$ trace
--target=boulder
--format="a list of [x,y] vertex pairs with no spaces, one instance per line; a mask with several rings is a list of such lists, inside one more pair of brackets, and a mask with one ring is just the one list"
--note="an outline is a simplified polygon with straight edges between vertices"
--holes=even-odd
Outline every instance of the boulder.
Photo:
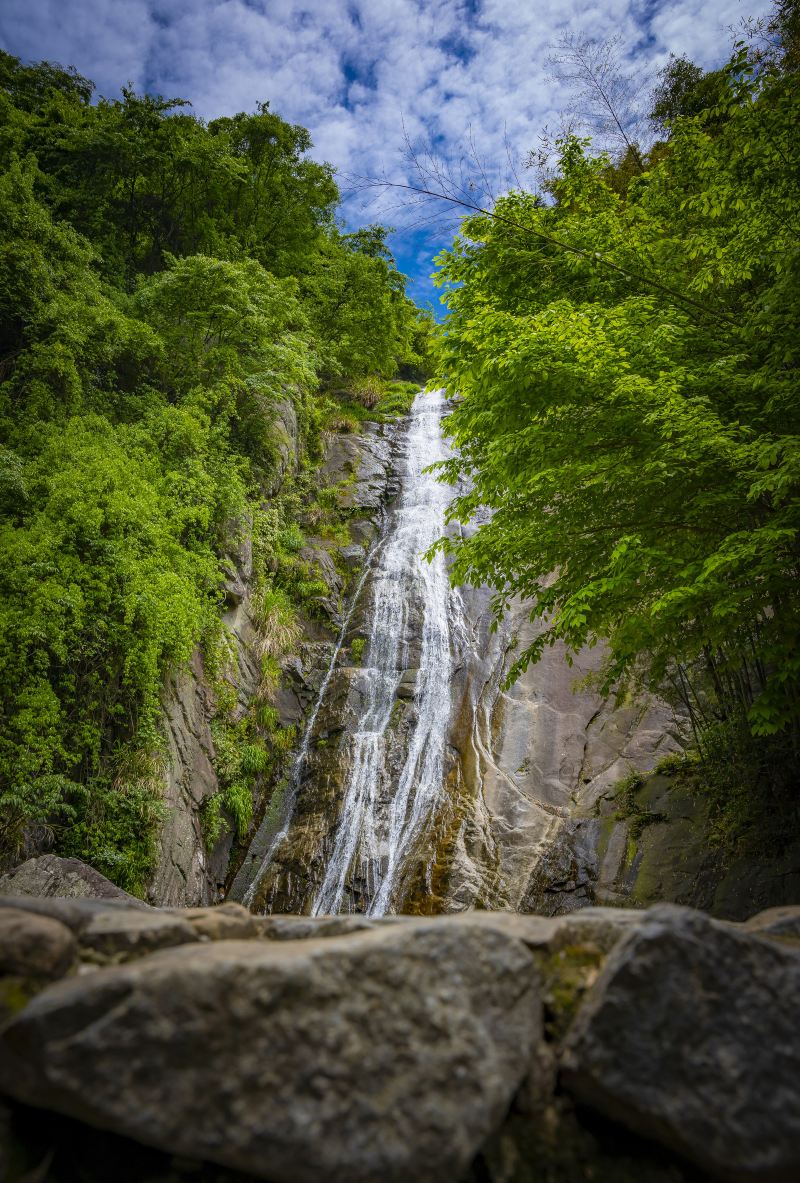
[[386,922],[385,918],[375,919],[359,914],[314,917],[289,914],[273,914],[254,918],[260,935],[270,940],[303,940],[312,938],[335,937],[362,931],[370,931],[383,926]]
[[744,930],[765,936],[788,941],[800,941],[800,905],[774,907],[763,911],[750,918],[744,925]]
[[142,907],[146,906],[114,884],[92,867],[80,860],[47,854],[36,858],[29,859],[0,878],[0,896],[66,897],[72,898],[120,899]]
[[0,1086],[19,1101],[57,1111],[177,1154],[217,1162],[278,1183],[422,1183],[459,1178],[488,1134],[500,1124],[528,1069],[542,1029],[537,979],[532,957],[523,944],[498,932],[431,923],[392,925],[331,940],[220,942],[184,946],[56,984],[39,995],[0,1035]]
[[153,909],[147,912],[116,908],[99,910],[93,914],[80,934],[81,951],[90,950],[105,957],[126,959],[140,956],[153,951],[200,940],[200,932],[184,917]]
[[172,913],[188,922],[200,940],[208,940],[250,939],[260,935],[259,926],[255,917],[242,905],[232,902],[228,902],[213,907],[188,909],[181,912]]
[[800,950],[735,929],[687,908],[663,904],[650,910],[640,924],[616,946],[579,1011],[565,1045],[561,1081],[573,1097],[638,1134],[653,1138],[725,1181],[761,1180],[779,1183],[800,1178]]
[[607,952],[628,932],[642,922],[646,914],[639,910],[605,907],[588,907],[577,912],[555,917],[497,911],[470,910],[441,917],[439,923],[444,925],[453,923],[500,931],[521,941],[533,952],[546,955],[589,943],[593,944],[601,954]]
[[8,907],[58,920],[78,935],[86,929],[93,917],[102,913],[115,912],[127,913],[132,911],[150,913],[158,911],[136,901],[130,904],[124,900],[110,899],[71,898],[22,896],[0,897],[0,912]]
[[0,909],[0,975],[17,975],[27,977],[58,977],[65,972],[74,959],[76,948],[76,940],[70,929],[56,919],[10,907]]

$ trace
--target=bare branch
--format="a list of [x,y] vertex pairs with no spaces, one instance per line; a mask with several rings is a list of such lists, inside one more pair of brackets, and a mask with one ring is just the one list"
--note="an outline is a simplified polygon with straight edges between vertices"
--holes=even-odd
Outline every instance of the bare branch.
[[564,34],[548,60],[555,81],[571,87],[572,97],[566,113],[579,118],[585,127],[600,139],[600,146],[620,152],[630,151],[640,167],[644,167],[639,145],[650,137],[642,99],[647,90],[647,80],[625,69],[620,50],[622,40],[620,35],[601,41],[583,34],[570,32]]

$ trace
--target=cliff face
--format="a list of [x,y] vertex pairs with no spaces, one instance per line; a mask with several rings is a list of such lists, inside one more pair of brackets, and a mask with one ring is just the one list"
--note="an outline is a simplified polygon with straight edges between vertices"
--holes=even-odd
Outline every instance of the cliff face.
[[475,905],[552,913],[569,911],[593,902],[592,884],[580,852],[595,841],[589,816],[609,787],[632,770],[650,770],[661,757],[678,747],[673,716],[667,705],[651,697],[636,703],[614,697],[605,699],[585,684],[587,677],[598,670],[603,656],[601,647],[581,652],[570,666],[561,645],[551,648],[508,689],[502,687],[517,653],[532,641],[536,627],[530,620],[530,605],[516,602],[494,633],[488,594],[485,589],[461,589],[465,630],[460,638],[459,670],[453,688],[450,733],[451,757],[449,806],[439,827],[440,843],[423,877],[438,884],[442,905],[448,910]]
[[[561,648],[552,648],[507,691],[501,687],[517,653],[533,636],[529,605],[516,603],[495,631],[488,589],[452,589],[447,601],[450,662],[436,699],[426,701],[424,658],[433,610],[412,579],[386,629],[397,634],[389,648],[390,670],[374,669],[386,638],[375,635],[374,617],[393,603],[393,585],[409,580],[410,557],[398,563],[387,555],[393,532],[404,531],[429,509],[423,493],[408,498],[409,443],[398,429],[377,454],[373,437],[338,439],[328,463],[339,474],[344,454],[351,469],[358,462],[359,481],[352,486],[353,505],[374,515],[386,503],[385,531],[378,552],[358,581],[358,591],[308,736],[308,746],[290,793],[290,808],[267,817],[233,885],[231,898],[247,900],[255,911],[311,911],[324,896],[327,869],[339,848],[348,791],[352,797],[355,761],[367,758],[358,737],[366,714],[381,715],[380,679],[388,675],[396,694],[385,724],[382,755],[369,802],[362,795],[356,805],[369,814],[344,884],[343,907],[358,910],[374,908],[375,890],[391,859],[392,799],[420,729],[420,714],[433,712],[444,735],[444,792],[432,799],[429,822],[408,845],[391,902],[392,910],[416,912],[456,911],[472,906],[562,912],[593,902],[598,826],[592,812],[612,784],[632,770],[646,771],[678,745],[671,709],[656,699],[637,703],[601,697],[581,683],[600,666],[602,650],[586,651],[570,666]],[[307,698],[324,679],[324,649],[302,659]],[[370,668],[362,669],[361,654],[366,640]],[[419,779],[425,758],[420,755],[414,774]]]
[[[211,723],[217,708],[199,650],[193,656],[190,667],[171,679],[164,696],[164,718],[168,757],[164,789],[166,816],[160,839],[158,864],[148,891],[148,899],[163,906],[195,906],[215,902],[228,876],[234,839],[230,830],[207,852],[201,822],[202,805],[220,789]],[[313,703],[333,646],[348,591],[361,572],[370,544],[379,531],[382,508],[393,487],[392,444],[398,430],[392,425],[365,424],[361,434],[325,436],[318,476],[321,485],[338,486],[341,509],[349,516],[351,543],[340,547],[322,539],[310,539],[302,556],[316,567],[329,590],[321,606],[329,624],[307,620],[306,636],[298,652],[283,663],[283,683],[276,702],[281,726],[300,723]],[[245,712],[259,682],[258,633],[250,611],[252,559],[246,523],[231,523],[227,559],[226,602],[223,623],[234,645],[230,671],[241,715]],[[298,453],[298,428],[292,405],[281,405],[281,480],[295,470]],[[256,812],[263,812],[276,786],[263,785],[264,798],[256,803]]]
[[[361,706],[358,688],[359,671],[352,642],[363,642],[367,625],[364,613],[372,575],[370,552],[381,536],[387,504],[399,493],[398,465],[402,452],[404,424],[379,426],[366,424],[362,434],[335,435],[327,441],[320,479],[341,489],[340,504],[349,517],[350,545],[317,550],[316,558],[331,591],[327,602],[330,626],[326,633],[308,639],[289,669],[291,683],[278,703],[283,719],[309,728],[301,784],[291,785],[288,777],[275,788],[270,805],[231,884],[229,897],[240,901],[253,886],[267,851],[273,854],[268,874],[259,880],[256,893],[250,901],[256,911],[268,906],[277,911],[297,910],[309,902],[311,886],[320,878],[325,840],[338,817],[346,768],[338,741],[348,728],[355,727]],[[320,703],[319,698],[323,682],[326,690]]]
[[[351,534],[346,546],[309,538],[305,553],[327,583],[322,620],[309,621],[304,641],[283,663],[283,684],[276,701],[281,723],[307,730],[303,759],[285,764],[283,779],[263,785],[246,851],[227,835],[208,853],[200,824],[200,808],[219,788],[211,726],[215,703],[199,655],[169,689],[164,707],[171,763],[166,786],[168,813],[149,899],[170,906],[212,903],[226,881],[229,899],[244,900],[257,912],[309,912],[317,906],[352,802],[354,740],[374,702],[374,670],[365,669],[364,646],[370,643],[382,580],[401,581],[400,608],[387,624],[397,651],[394,688],[384,735],[381,777],[370,806],[376,837],[369,857],[353,856],[338,907],[362,912],[373,907],[376,880],[387,873],[394,792],[426,710],[443,732],[443,791],[431,798],[428,818],[404,850],[389,909],[433,914],[479,906],[556,915],[595,904],[646,906],[664,899],[738,920],[763,907],[792,902],[800,890],[800,855],[793,849],[776,858],[728,860],[708,842],[711,826],[705,801],[661,776],[647,780],[635,800],[621,799],[615,785],[630,772],[649,773],[662,757],[680,749],[680,729],[666,703],[653,698],[601,697],[591,686],[604,654],[600,646],[580,653],[570,665],[561,646],[552,647],[507,690],[503,683],[516,656],[535,636],[529,605],[516,602],[495,630],[487,588],[453,588],[447,601],[449,657],[433,699],[421,685],[427,611],[404,560],[387,572],[384,560],[408,478],[408,424],[401,423],[328,438],[318,479],[336,488]],[[249,612],[251,561],[246,543],[231,543],[226,624],[234,641],[236,690],[243,713],[258,683],[257,633]]]

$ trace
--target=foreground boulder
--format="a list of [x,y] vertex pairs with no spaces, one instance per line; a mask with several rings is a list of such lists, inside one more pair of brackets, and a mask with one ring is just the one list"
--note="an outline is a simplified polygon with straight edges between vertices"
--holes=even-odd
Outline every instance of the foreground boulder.
[[666,905],[654,908],[612,952],[577,1017],[566,1042],[561,1080],[573,1097],[639,1134],[652,1138],[724,1180],[796,1181],[800,1176],[800,948],[739,931],[689,909]]
[[76,940],[69,928],[56,919],[14,908],[0,908],[0,976],[18,976],[40,978],[57,978],[64,974],[70,966],[76,954]]
[[424,922],[395,925],[327,940],[253,941],[226,940],[185,945],[46,988],[5,1030],[0,1042],[0,1087],[18,1100],[57,1111],[169,1151],[238,1168],[277,1183],[413,1183],[458,1178],[488,1135],[499,1126],[529,1067],[541,1030],[537,975],[532,955],[521,942],[496,931]]

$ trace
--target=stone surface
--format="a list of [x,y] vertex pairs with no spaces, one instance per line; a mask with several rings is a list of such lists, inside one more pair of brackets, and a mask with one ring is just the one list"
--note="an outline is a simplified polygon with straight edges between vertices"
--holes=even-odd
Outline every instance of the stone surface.
[[76,951],[76,940],[70,929],[56,919],[10,907],[0,909],[0,975],[12,975],[42,977],[57,977],[64,974],[74,959]]
[[744,926],[744,930],[764,936],[800,942],[800,905],[771,908],[757,914],[749,919]]
[[103,909],[93,914],[79,934],[82,950],[91,950],[106,957],[126,959],[169,947],[199,941],[200,932],[184,917],[153,909],[147,912],[123,909]]
[[276,914],[256,917],[259,935],[271,940],[304,940],[313,938],[332,937],[373,930],[381,926],[384,922],[380,920],[371,920],[365,916],[351,915],[317,917],[301,916],[288,914]]
[[459,765],[451,780],[462,822],[443,843],[436,859],[447,866],[442,895],[446,910],[472,904],[554,915],[597,903],[592,887],[597,873],[597,828],[593,808],[609,787],[632,770],[650,770],[662,756],[676,749],[672,712],[665,704],[649,697],[637,705],[613,696],[605,700],[586,682],[600,667],[605,656],[602,645],[581,651],[569,665],[562,644],[545,648],[542,658],[508,688],[502,686],[512,662],[534,639],[540,626],[530,620],[531,604],[515,600],[494,633],[489,592],[484,587],[461,589],[469,628],[462,641],[461,665],[453,687],[452,743]]
[[137,900],[111,882],[92,867],[76,859],[61,858],[50,854],[27,860],[0,878],[0,896],[18,896],[117,899],[144,906]]
[[704,910],[721,919],[743,920],[771,905],[788,904],[800,899],[800,843],[776,853],[736,856],[713,838],[712,802],[693,779],[663,775],[647,776],[634,792],[609,792],[597,801],[597,816],[578,823],[584,827],[584,841],[580,847],[573,843],[569,857],[575,857],[587,893],[599,903],[632,905],[645,908],[659,902],[672,902]]
[[203,839],[199,812],[204,801],[219,789],[214,764],[214,747],[210,729],[213,701],[206,683],[202,658],[198,649],[193,655],[189,668],[170,679],[164,697],[164,717],[168,756],[164,785],[166,816],[160,835],[158,864],[149,890],[150,901],[165,906],[187,906],[208,904],[215,898],[216,884]]
[[639,925],[646,914],[638,910],[601,907],[589,907],[578,912],[552,917],[526,914],[480,911],[456,914],[455,919],[463,917],[465,921],[485,927],[497,927],[523,941],[530,949],[556,952],[566,947],[592,941],[602,952],[608,952],[628,932]]
[[345,508],[364,511],[368,513],[380,510],[386,497],[391,461],[391,432],[375,424],[363,423],[359,433],[330,435],[326,440],[324,461],[320,473],[328,484],[346,482],[342,492],[341,503]]
[[189,909],[174,914],[189,923],[196,934],[202,940],[250,939],[260,935],[256,918],[244,907],[233,902],[227,902],[215,907]]
[[16,1099],[60,1112],[175,1153],[233,1166],[276,1183],[419,1183],[458,1179],[485,1138],[500,1124],[529,1067],[542,1025],[533,957],[520,942],[495,931],[426,922],[393,925],[332,940],[220,942],[173,949],[49,987],[0,1036],[0,1086]]
[[713,921],[699,912],[668,905],[655,907],[612,952],[579,1012],[567,1040],[561,1074],[564,1087],[578,1100],[637,1133],[657,1140],[725,1181],[756,1180],[785,1183],[800,1178],[800,951]]
[[127,914],[134,911],[158,915],[157,910],[137,900],[44,897],[24,896],[0,896],[0,910],[10,907],[39,915],[52,917],[65,925],[77,934],[81,933],[95,916],[114,912],[121,914]]

